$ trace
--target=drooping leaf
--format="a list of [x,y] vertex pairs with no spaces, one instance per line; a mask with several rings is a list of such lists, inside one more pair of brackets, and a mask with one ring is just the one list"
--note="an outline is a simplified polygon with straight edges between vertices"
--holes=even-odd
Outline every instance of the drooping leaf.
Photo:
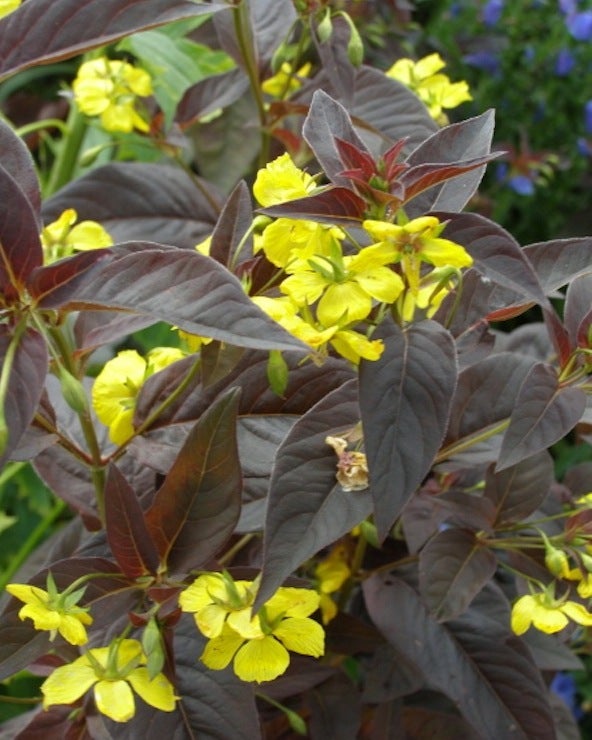
[[383,337],[385,349],[380,360],[360,363],[360,403],[366,453],[368,457],[375,521],[380,539],[384,539],[389,529],[432,465],[446,430],[449,408],[456,383],[457,367],[453,337],[440,325],[431,321],[422,321],[404,331],[392,323],[382,325],[376,335]]
[[146,240],[191,249],[212,232],[222,206],[222,196],[213,185],[198,177],[201,188],[181,169],[166,165],[136,162],[116,162],[95,169],[68,184],[43,204],[42,213],[46,223],[57,219],[64,209],[74,208],[80,220],[88,219],[100,222],[116,242]]
[[293,571],[305,561],[346,533],[370,514],[371,500],[368,491],[345,491],[336,481],[337,459],[333,450],[324,440],[337,429],[352,427],[360,420],[356,394],[356,383],[352,381],[328,394],[296,422],[278,449],[270,483],[264,540],[262,579],[257,599],[258,604],[264,603]]
[[227,72],[209,77],[199,82],[187,90],[180,102],[176,112],[175,120],[180,126],[185,127],[189,125],[199,118],[205,117],[235,102],[245,94],[249,86],[249,79],[242,69],[237,68]]
[[534,270],[518,243],[507,231],[497,224],[482,216],[472,213],[456,214],[436,211],[436,216],[447,224],[441,236],[462,245],[472,257],[476,268],[492,281],[514,292],[526,300],[533,300],[543,306],[547,305],[547,299]]
[[421,551],[419,562],[419,585],[421,595],[431,612],[438,621],[443,622],[454,618],[463,613],[476,595],[491,578],[497,568],[497,559],[493,552],[481,543],[474,533],[463,529],[451,528],[437,533]]
[[487,470],[484,496],[492,502],[495,512],[495,520],[491,523],[495,526],[522,521],[535,511],[545,498],[554,480],[553,473],[553,462],[549,453],[545,450],[500,472],[496,472],[491,468]]
[[552,719],[542,679],[523,643],[509,632],[509,627],[500,623],[500,615],[509,626],[509,610],[506,602],[505,609],[500,609],[505,600],[495,588],[488,588],[479,594],[463,617],[440,624],[429,612],[413,588],[393,574],[377,574],[364,581],[363,588],[367,608],[371,618],[389,642],[411,662],[423,676],[427,686],[448,696],[483,740],[530,740],[534,737],[541,740],[555,740]]
[[86,273],[88,279],[80,281],[73,287],[66,285],[46,293],[39,302],[42,307],[75,310],[83,308],[130,311],[152,317],[156,321],[166,321],[190,333],[210,337],[242,346],[270,349],[300,349],[303,345],[273,321],[246,296],[240,282],[228,271],[215,261],[196,252],[147,243],[130,243],[110,248],[111,258],[100,261]]
[[592,323],[592,272],[588,272],[573,279],[568,288],[564,309],[564,323],[569,334],[572,346],[588,347],[588,335],[589,329]]
[[4,167],[0,164],[0,191],[2,195],[0,206],[0,292],[7,301],[16,298],[22,290],[30,273],[42,263],[42,249],[39,234],[40,229],[38,215],[17,181]]
[[26,329],[18,339],[13,336],[7,325],[0,326],[0,367],[5,367],[7,352],[13,352],[13,342],[17,341],[9,377],[4,405],[0,412],[7,427],[7,437],[0,451],[0,466],[9,458],[32,421],[40,401],[46,376],[48,371],[48,352],[43,336],[33,329]]
[[572,280],[580,274],[589,271],[592,263],[592,238],[587,237],[554,240],[531,244],[524,247],[524,252],[533,266],[547,295],[555,291]]
[[496,471],[501,471],[549,447],[567,434],[577,423],[583,415],[586,405],[586,394],[577,387],[563,387],[559,384],[556,369],[544,363],[536,363],[523,382],[511,414],[509,426],[504,436]]
[[33,159],[29,150],[23,141],[4,120],[0,120],[0,159],[2,166],[15,180],[30,203],[38,221],[37,215],[40,209],[41,201],[40,189]]
[[309,111],[303,125],[303,137],[311,148],[326,174],[333,183],[346,188],[350,187],[349,179],[339,175],[346,168],[341,158],[335,141],[336,137],[351,144],[363,152],[368,151],[364,143],[354,129],[350,116],[343,105],[322,90],[316,90],[313,96]]
[[0,78],[35,65],[44,64],[73,56],[87,50],[105,45],[136,31],[152,28],[174,21],[224,9],[226,5],[197,3],[184,0],[88,0],[83,3],[73,3],[69,0],[37,0],[26,3],[0,21]]
[[202,565],[216,553],[233,532],[240,512],[241,474],[236,439],[236,419],[239,391],[235,389],[228,392],[201,417],[189,435],[163,484],[156,494],[152,505],[146,514],[146,523],[151,536],[156,545],[162,562],[167,564],[171,572],[181,572]]
[[144,520],[144,515],[135,492],[126,479],[115,465],[109,465],[105,485],[105,528],[110,548],[124,574],[130,578],[135,578],[149,574],[156,575],[159,563],[158,553],[152,541]]
[[320,192],[304,198],[295,199],[282,204],[260,209],[260,212],[273,217],[285,217],[299,219],[310,219],[318,222],[331,224],[340,223],[346,226],[361,221],[366,211],[366,202],[352,190],[345,187],[334,186],[327,188]]
[[[479,116],[446,126],[435,133],[418,146],[409,156],[406,161],[411,167],[424,163],[445,162],[449,163],[486,156],[490,153],[494,126],[494,112],[489,110]],[[457,212],[461,211],[475,192],[483,176],[485,169],[485,165],[456,178],[451,182],[446,182],[417,196],[404,207],[410,219],[434,210]]]

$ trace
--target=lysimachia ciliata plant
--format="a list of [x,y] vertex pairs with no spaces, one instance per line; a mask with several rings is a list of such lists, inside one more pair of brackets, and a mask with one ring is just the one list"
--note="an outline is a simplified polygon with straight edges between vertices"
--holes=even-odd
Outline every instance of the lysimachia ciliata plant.
[[[26,460],[55,495],[63,524],[5,576],[6,602],[0,621],[0,671],[6,683],[25,669],[41,677],[31,709],[5,724],[12,737],[151,738],[374,738],[379,737],[556,738],[556,726],[570,722],[546,688],[553,673],[578,666],[577,652],[589,650],[588,628],[592,623],[592,508],[588,466],[574,467],[559,485],[549,448],[573,432],[590,439],[592,239],[578,238],[521,246],[499,225],[467,210],[492,153],[493,113],[447,125],[442,108],[469,94],[447,78],[429,82],[439,101],[434,118],[410,84],[414,66],[406,61],[403,82],[363,63],[362,41],[341,3],[280,0],[205,3],[175,0],[27,0],[0,21],[0,75],[17,86],[22,71],[70,58],[72,74],[63,80],[67,120],[33,121],[19,131],[7,119],[0,124],[0,354],[0,439],[5,475]],[[504,333],[504,322],[530,310],[536,319]],[[43,132],[34,159],[20,134]],[[430,60],[418,82],[438,76],[440,64]],[[155,338],[148,352],[133,341],[140,331]]]

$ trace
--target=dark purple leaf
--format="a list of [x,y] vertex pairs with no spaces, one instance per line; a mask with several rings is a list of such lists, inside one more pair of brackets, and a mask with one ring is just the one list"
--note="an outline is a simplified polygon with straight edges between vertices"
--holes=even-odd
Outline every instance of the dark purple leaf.
[[148,317],[125,313],[102,311],[81,311],[76,318],[74,326],[74,332],[78,349],[91,350],[108,343],[113,343],[153,324],[154,320]]
[[446,430],[449,408],[456,383],[457,369],[455,349],[452,337],[442,326],[432,321],[422,321],[404,331],[393,324],[383,324],[376,335],[384,339],[385,349],[380,360],[371,362],[362,361],[360,371],[360,403],[366,452],[368,457],[375,520],[380,540],[384,538],[395,520],[432,465]]
[[434,214],[442,221],[448,221],[442,236],[463,246],[474,260],[474,266],[492,281],[512,291],[527,300],[533,300],[543,306],[547,305],[547,300],[533,268],[520,246],[512,236],[500,226],[486,218],[477,214],[459,214],[438,212]]
[[108,470],[105,485],[105,528],[110,548],[123,573],[131,579],[150,574],[155,575],[159,565],[158,554],[146,527],[143,512],[133,488],[115,465],[111,465]]
[[42,211],[45,223],[53,221],[67,208],[74,208],[80,220],[88,219],[100,222],[107,230],[115,241],[151,241],[191,249],[212,232],[222,206],[222,196],[213,185],[200,178],[195,179],[201,184],[201,190],[194,180],[179,168],[160,164],[119,162],[99,167],[70,183],[44,203]]
[[222,210],[212,233],[209,253],[211,257],[232,270],[231,262],[237,264],[252,256],[252,239],[242,246],[240,256],[235,253],[251,226],[253,218],[253,208],[249,190],[245,182],[241,181],[235,188],[229,197]]
[[[226,377],[205,387],[200,383],[180,405],[167,410],[159,419],[155,426],[198,419],[223,391],[232,387],[240,387],[242,391],[239,407],[239,414],[303,414],[326,395],[353,377],[353,372],[344,362],[329,357],[320,368],[311,362],[302,362],[303,355],[295,352],[286,353],[285,358],[288,364],[288,385],[281,398],[270,389],[266,373],[268,353],[255,350],[247,350]],[[170,389],[176,386],[192,360],[188,358],[169,367],[148,379],[137,400],[135,423],[142,423],[158,403],[158,399],[167,395]]]
[[224,4],[198,4],[184,0],[87,0],[83,3],[73,3],[69,0],[36,0],[27,2],[0,22],[0,78],[31,66],[46,63],[73,56],[93,48],[99,47],[135,32],[152,28],[174,21],[224,9]]
[[190,333],[207,336],[241,346],[269,349],[300,349],[303,345],[274,322],[248,298],[238,280],[217,262],[196,252],[147,243],[130,243],[110,248],[111,258],[100,262],[87,272],[87,280],[79,281],[72,289],[67,285],[48,293],[40,303],[43,308],[56,308],[76,310],[82,308],[130,311],[168,322]]
[[200,350],[201,364],[201,382],[205,388],[227,377],[229,373],[233,371],[240,361],[245,351],[245,348],[225,344],[216,340],[202,346]]
[[164,483],[155,495],[154,501],[146,515],[147,527],[157,547],[162,563],[166,562],[171,572],[181,572],[202,565],[212,557],[231,535],[239,517],[242,482],[236,439],[236,419],[239,391],[235,389],[228,392],[201,417],[186,440]]
[[326,740],[330,738],[339,738],[339,740],[357,740],[360,727],[362,710],[360,694],[356,687],[344,673],[339,673],[320,684],[309,692],[307,698],[307,704],[310,710],[310,719],[308,725],[310,740]]
[[72,256],[44,267],[38,267],[32,273],[28,282],[28,290],[39,304],[48,297],[55,293],[61,294],[75,291],[82,281],[88,280],[88,271],[96,267],[98,263],[111,261],[112,253],[110,249],[105,248],[79,252]]
[[[469,740],[483,740],[483,734],[471,728],[462,718],[444,711],[439,711],[428,706],[406,706],[403,711],[403,732],[408,732],[406,736],[418,740]],[[393,736],[389,738],[384,740],[399,740],[399,736]],[[383,740],[379,735],[376,740]],[[370,739],[375,740],[374,736]]]
[[188,89],[178,105],[175,116],[175,121],[183,127],[189,125],[197,119],[208,115],[235,102],[245,94],[249,87],[249,79],[242,69],[236,68],[226,72],[208,77]]
[[[505,600],[496,590],[488,588],[477,597],[467,613],[457,620],[440,623],[431,615],[413,588],[394,575],[378,574],[366,580],[363,586],[367,609],[372,619],[388,641],[412,663],[423,676],[427,686],[448,696],[483,740],[532,740],[556,740],[543,682],[526,647],[499,620],[498,612]],[[505,618],[509,626],[509,612],[506,601]]]
[[[45,342],[41,334],[32,329],[26,329],[19,339],[14,354],[13,362],[8,382],[4,406],[0,411],[8,427],[8,436],[4,448],[0,450],[0,466],[9,458],[32,421],[40,401],[48,369],[48,354]],[[0,326],[0,367],[4,366],[9,349],[15,338],[5,324]]]
[[588,272],[573,279],[567,290],[564,312],[564,323],[569,335],[572,346],[588,347],[589,342],[588,337],[589,329],[592,323],[592,272]]
[[578,387],[563,387],[559,384],[556,369],[543,363],[537,363],[531,370],[523,382],[511,414],[509,426],[504,435],[499,461],[496,467],[497,473],[549,447],[570,432],[583,415],[586,405],[586,394]]
[[34,269],[42,264],[42,249],[39,235],[40,227],[38,215],[16,179],[0,164],[0,191],[2,195],[0,206],[0,293],[3,298],[3,304],[15,299],[23,289],[29,275]]
[[450,528],[436,534],[421,551],[419,561],[419,583],[421,596],[431,612],[438,621],[443,622],[454,618],[463,613],[477,594],[495,573],[497,562],[495,554],[480,543],[474,533],[463,529]]
[[[476,117],[446,126],[435,133],[418,146],[409,156],[406,162],[413,167],[423,163],[453,163],[485,156],[490,153],[494,124],[494,112],[490,110]],[[421,194],[405,205],[405,211],[410,218],[414,218],[434,210],[457,212],[461,211],[475,192],[484,174],[485,167],[481,166],[477,169],[455,178],[453,182],[443,183],[438,187]]]
[[360,222],[364,216],[367,206],[365,201],[350,189],[345,187],[333,186],[313,195],[303,198],[294,199],[285,203],[260,209],[260,212],[273,217],[283,217],[303,219],[311,219],[318,222],[331,224],[338,223],[348,224]]
[[492,502],[495,512],[495,518],[491,523],[496,526],[523,521],[536,510],[546,497],[554,480],[553,473],[553,462],[548,452],[545,450],[496,474],[491,467],[487,472],[484,496]]
[[214,23],[220,44],[225,51],[232,56],[239,66],[248,69],[249,61],[244,59],[244,52],[236,38],[236,14],[241,13],[241,22],[248,27],[249,54],[254,61],[258,71],[261,75],[268,67],[274,53],[284,39],[291,25],[297,19],[293,3],[289,0],[259,0],[234,9],[214,17]]
[[303,136],[315,155],[328,178],[335,184],[351,189],[349,179],[340,175],[345,168],[335,141],[338,138],[351,144],[363,152],[368,152],[367,148],[355,130],[350,117],[344,106],[322,90],[316,90],[312,98],[309,112],[303,124]]
[[582,273],[589,272],[592,261],[592,238],[588,237],[560,239],[546,242],[532,244],[524,247],[524,252],[533,266],[547,295],[552,293]]
[[36,222],[39,223],[38,214],[40,209],[41,199],[39,184],[33,159],[29,150],[21,137],[17,135],[9,125],[0,119],[0,159],[2,166],[12,177],[16,182],[29,202],[36,216]]
[[337,459],[333,450],[325,441],[326,436],[334,434],[336,429],[352,427],[359,421],[356,386],[353,380],[328,394],[298,420],[279,447],[271,478],[264,541],[262,579],[257,599],[258,604],[264,603],[293,571],[305,561],[346,533],[369,515],[371,508],[371,499],[367,491],[345,491],[336,481]]

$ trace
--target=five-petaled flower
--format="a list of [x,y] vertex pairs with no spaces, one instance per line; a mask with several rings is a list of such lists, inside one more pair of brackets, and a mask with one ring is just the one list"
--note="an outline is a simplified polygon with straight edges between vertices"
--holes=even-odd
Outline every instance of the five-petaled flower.
[[150,75],[146,71],[119,60],[108,60],[105,56],[82,64],[72,85],[75,101],[80,111],[89,116],[100,116],[101,124],[106,131],[117,131],[129,133],[135,129],[144,132],[149,130],[149,124],[136,109],[137,97],[146,97],[152,94],[152,83]]
[[317,657],[324,655],[324,630],[310,615],[319,608],[320,594],[308,589],[298,588],[280,588],[263,606],[256,615],[252,614],[252,604],[257,586],[255,582],[235,581],[227,574],[203,574],[179,596],[181,610],[194,612],[197,626],[209,639],[201,656],[202,663],[214,670],[222,670],[232,662],[234,671],[241,680],[260,682],[272,680],[284,673],[289,664],[289,651]]
[[18,615],[21,620],[29,618],[33,621],[35,629],[42,631],[50,631],[52,641],[58,632],[68,642],[74,645],[84,645],[88,640],[86,627],[92,624],[93,620],[87,609],[76,605],[82,594],[83,590],[62,593],[58,592],[52,578],[48,576],[48,591],[35,586],[27,584],[10,584],[6,585],[6,591],[25,604],[19,611]]
[[511,620],[511,627],[515,634],[522,635],[532,626],[541,631],[550,634],[558,632],[567,626],[570,619],[583,626],[592,626],[592,614],[581,604],[569,600],[555,599],[551,593],[544,591],[534,594],[524,595],[517,600],[512,607]]
[[54,670],[41,686],[44,708],[56,705],[68,705],[74,703],[93,687],[94,698],[98,711],[117,722],[125,722],[131,719],[135,713],[134,691],[148,704],[162,711],[169,712],[174,710],[176,698],[173,687],[169,680],[160,672],[151,679],[147,666],[147,659],[139,642],[132,639],[115,640],[110,646],[90,650],[70,664],[61,666]]

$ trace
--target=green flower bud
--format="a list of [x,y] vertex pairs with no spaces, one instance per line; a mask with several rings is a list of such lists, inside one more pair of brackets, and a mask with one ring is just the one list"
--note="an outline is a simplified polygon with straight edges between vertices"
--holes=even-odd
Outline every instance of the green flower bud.
[[153,616],[148,622],[143,630],[141,643],[144,653],[147,658],[147,669],[151,679],[155,678],[162,670],[165,662],[165,658],[161,634],[156,620]]
[[281,397],[285,391],[288,381],[288,367],[282,355],[281,351],[277,350],[270,350],[267,366],[267,378],[271,388],[276,394]]
[[317,26],[316,30],[318,38],[321,43],[328,41],[332,34],[333,29],[330,9],[326,8],[324,15],[322,19]]
[[64,367],[60,366],[58,371],[62,394],[66,402],[75,412],[80,413],[85,411],[88,407],[88,398],[85,390],[81,382],[68,371]]

